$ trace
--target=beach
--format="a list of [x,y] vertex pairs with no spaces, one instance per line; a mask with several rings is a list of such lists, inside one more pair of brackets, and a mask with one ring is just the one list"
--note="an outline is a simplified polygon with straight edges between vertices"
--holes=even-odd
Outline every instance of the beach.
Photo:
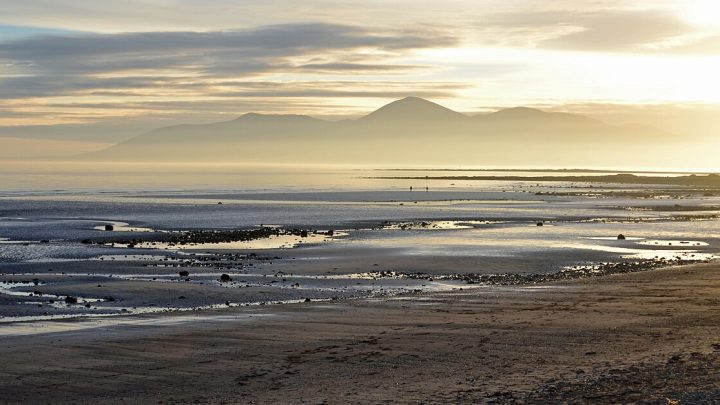
[[669,405],[720,404],[720,165],[720,0],[622,1],[616,0],[542,1],[227,1],[166,0],[106,1],[4,1],[0,18],[0,405],[9,404],[624,404]]
[[80,328],[61,333],[3,336],[0,341],[3,363],[0,386],[4,403],[133,403],[479,403],[616,402],[671,403],[680,399],[692,403],[711,403],[720,399],[720,330],[719,315],[720,270],[717,262],[557,283],[516,287],[466,288],[461,291],[401,295],[390,299],[361,299],[338,302],[306,303],[229,310],[219,314],[211,312],[167,322]]
[[702,187],[514,181],[501,180],[435,185],[432,190],[409,190],[401,180],[387,180],[383,188],[348,187],[225,191],[13,191],[0,195],[0,385],[0,403],[528,403],[568,402],[711,403],[719,399],[717,372],[720,365],[718,312],[720,221],[716,194]]

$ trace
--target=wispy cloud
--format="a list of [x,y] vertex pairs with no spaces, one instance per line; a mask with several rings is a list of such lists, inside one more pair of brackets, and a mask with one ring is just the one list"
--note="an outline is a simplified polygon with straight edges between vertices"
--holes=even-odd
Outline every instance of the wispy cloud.
[[[687,1],[621,0],[413,0],[348,2],[340,0],[259,0],[198,2],[193,0],[99,2],[91,0],[38,0],[7,2],[0,13],[0,125],[57,124],[128,121],[225,119],[247,111],[302,113],[333,116],[358,114],[391,99],[412,95],[440,100],[459,110],[470,111],[479,103],[511,105],[549,101],[554,103],[637,100],[641,102],[657,99],[662,102],[718,100],[715,72],[720,64],[720,25],[698,25],[681,13]],[[692,75],[676,73],[698,65]]]
[[682,48],[684,52],[702,54],[718,53],[718,46],[708,46],[707,39],[702,30],[683,20],[676,14],[668,10],[638,9],[605,9],[590,11],[579,9],[561,9],[544,11],[525,10],[486,14],[477,25],[477,41],[496,46],[545,48],[589,52],[613,52],[652,53],[675,52]]
[[[56,118],[80,117],[69,111],[61,112],[57,108],[64,102],[65,107],[103,109],[105,114],[114,105],[120,114],[136,108],[154,112],[160,106],[191,102],[202,104],[214,98],[313,97],[393,97],[413,93],[424,96],[448,96],[452,94],[452,86],[443,89],[418,83],[403,83],[403,90],[383,88],[346,79],[370,75],[377,78],[435,70],[438,66],[401,63],[399,59],[415,50],[456,45],[458,38],[436,31],[378,30],[348,25],[317,23],[303,23],[266,26],[243,30],[200,32],[164,32],[64,35],[45,35],[0,42],[0,103],[4,100],[6,117],[23,115],[18,112],[10,115],[11,100],[27,100],[20,109],[36,108],[27,115],[53,111]],[[104,98],[99,105],[97,100],[68,103],[64,99],[69,97]],[[340,81],[327,80],[333,77],[344,78]],[[97,111],[85,115],[97,117]]]
[[[371,71],[391,74],[396,71],[422,69],[426,67],[379,63],[415,49],[453,45],[457,39],[447,35],[428,35],[400,32],[374,32],[360,27],[326,24],[293,24],[264,27],[250,30],[203,32],[164,32],[66,36],[44,36],[8,41],[0,44],[0,60],[4,65],[3,71],[6,75],[1,88],[3,95],[53,95],[74,88],[78,90],[143,87],[157,83],[157,72],[162,72],[167,80],[181,76],[205,78],[242,77],[277,72],[288,74],[308,72],[350,73]],[[343,59],[362,59],[362,62],[347,63]]]

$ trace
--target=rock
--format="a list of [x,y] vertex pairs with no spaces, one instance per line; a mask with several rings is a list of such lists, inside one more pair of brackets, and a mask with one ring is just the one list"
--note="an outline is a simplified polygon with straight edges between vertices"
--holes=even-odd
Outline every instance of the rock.
[[64,300],[65,303],[70,304],[77,304],[78,302],[77,298],[70,296],[66,296]]
[[221,202],[216,203],[219,205],[220,205],[224,204]]
[[619,234],[617,237],[617,240],[626,240],[626,238],[623,234]]
[[105,225],[104,228],[105,231],[114,231],[114,226],[109,224],[107,225]]
[[229,282],[233,279],[227,274],[223,273],[220,277],[220,281],[223,282]]
[[185,277],[189,276],[189,272],[187,271],[180,271],[178,276]]
[[109,302],[114,302],[116,301],[114,297],[110,296],[106,296],[105,298],[104,296],[104,301]]
[[180,300],[185,299],[187,298],[184,296],[179,296],[178,299],[182,299]]
[[80,242],[83,244],[91,244],[93,243],[92,240],[88,239],[84,239]]
[[39,279],[35,278],[33,279],[32,280],[32,281],[35,286],[39,285],[40,282]]
[[537,222],[537,223],[536,225],[540,227],[540,226],[544,226],[544,223],[542,222]]
[[309,298],[305,298],[304,302],[311,302],[311,299]]

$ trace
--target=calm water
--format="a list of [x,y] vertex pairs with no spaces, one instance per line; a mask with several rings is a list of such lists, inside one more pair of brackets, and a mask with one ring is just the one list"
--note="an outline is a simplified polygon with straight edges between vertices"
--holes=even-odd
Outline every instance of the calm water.
[[[379,180],[366,177],[398,174],[373,170],[270,170],[212,167],[196,173],[193,167],[165,168],[150,175],[127,167],[117,172],[76,168],[79,172],[53,171],[48,167],[17,167],[0,175],[0,314],[5,320],[136,313],[265,302],[340,297],[423,289],[458,288],[457,283],[365,278],[357,275],[378,270],[412,273],[457,274],[550,273],[571,266],[605,262],[661,258],[710,259],[720,252],[720,220],[710,216],[720,214],[717,210],[682,212],[627,209],[657,205],[720,206],[718,197],[633,185],[618,186],[565,183]],[[83,239],[108,242],[113,238],[145,238],[183,230],[256,228],[260,225],[337,231],[333,238],[290,238],[219,247],[258,253],[258,259],[236,259],[223,267],[203,268],[201,257],[228,259],[209,248],[195,246],[191,249],[143,244],[135,248],[106,244],[82,244]],[[49,301],[71,294],[87,300],[88,308]],[[605,190],[633,192],[632,197],[586,196]],[[186,262],[192,276],[179,278],[177,267]],[[216,281],[222,271],[230,274],[234,280],[229,285]],[[702,215],[701,220],[689,221],[681,215]],[[550,192],[573,193],[565,196],[541,195]],[[112,302],[101,301],[108,294],[118,298]],[[106,224],[114,224],[115,231],[104,231]],[[40,288],[43,296],[26,295]],[[27,284],[34,277],[40,285]],[[545,174],[512,172],[516,175]]]
[[[519,176],[550,175],[563,173],[535,171],[461,171],[423,170],[399,171],[386,169],[326,166],[265,166],[234,164],[188,163],[181,164],[163,163],[152,164],[142,163],[11,162],[0,162],[0,189],[4,192],[30,192],[63,191],[73,192],[187,190],[246,190],[373,189],[385,189],[391,187],[401,187],[450,186],[451,182],[396,181],[392,180],[372,179],[367,177],[420,176],[508,175]],[[676,173],[646,173],[643,175],[679,175]],[[454,185],[477,186],[472,183],[463,182]],[[613,174],[599,172],[591,174]]]

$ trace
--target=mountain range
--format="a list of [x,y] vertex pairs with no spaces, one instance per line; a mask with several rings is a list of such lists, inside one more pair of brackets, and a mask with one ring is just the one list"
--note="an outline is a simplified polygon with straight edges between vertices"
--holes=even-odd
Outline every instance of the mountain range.
[[582,115],[546,112],[528,107],[510,108],[487,114],[466,115],[421,98],[409,97],[390,103],[359,119],[333,122],[302,115],[275,115],[248,113],[230,121],[197,125],[179,125],[160,128],[127,140],[102,151],[84,155],[84,159],[110,161],[216,161],[245,163],[360,164],[520,164],[553,164],[561,157],[570,154],[580,163],[588,163],[587,159],[596,160],[598,154],[614,154],[618,157],[631,157],[653,144],[660,144],[673,139],[673,135],[649,126],[615,126]]

